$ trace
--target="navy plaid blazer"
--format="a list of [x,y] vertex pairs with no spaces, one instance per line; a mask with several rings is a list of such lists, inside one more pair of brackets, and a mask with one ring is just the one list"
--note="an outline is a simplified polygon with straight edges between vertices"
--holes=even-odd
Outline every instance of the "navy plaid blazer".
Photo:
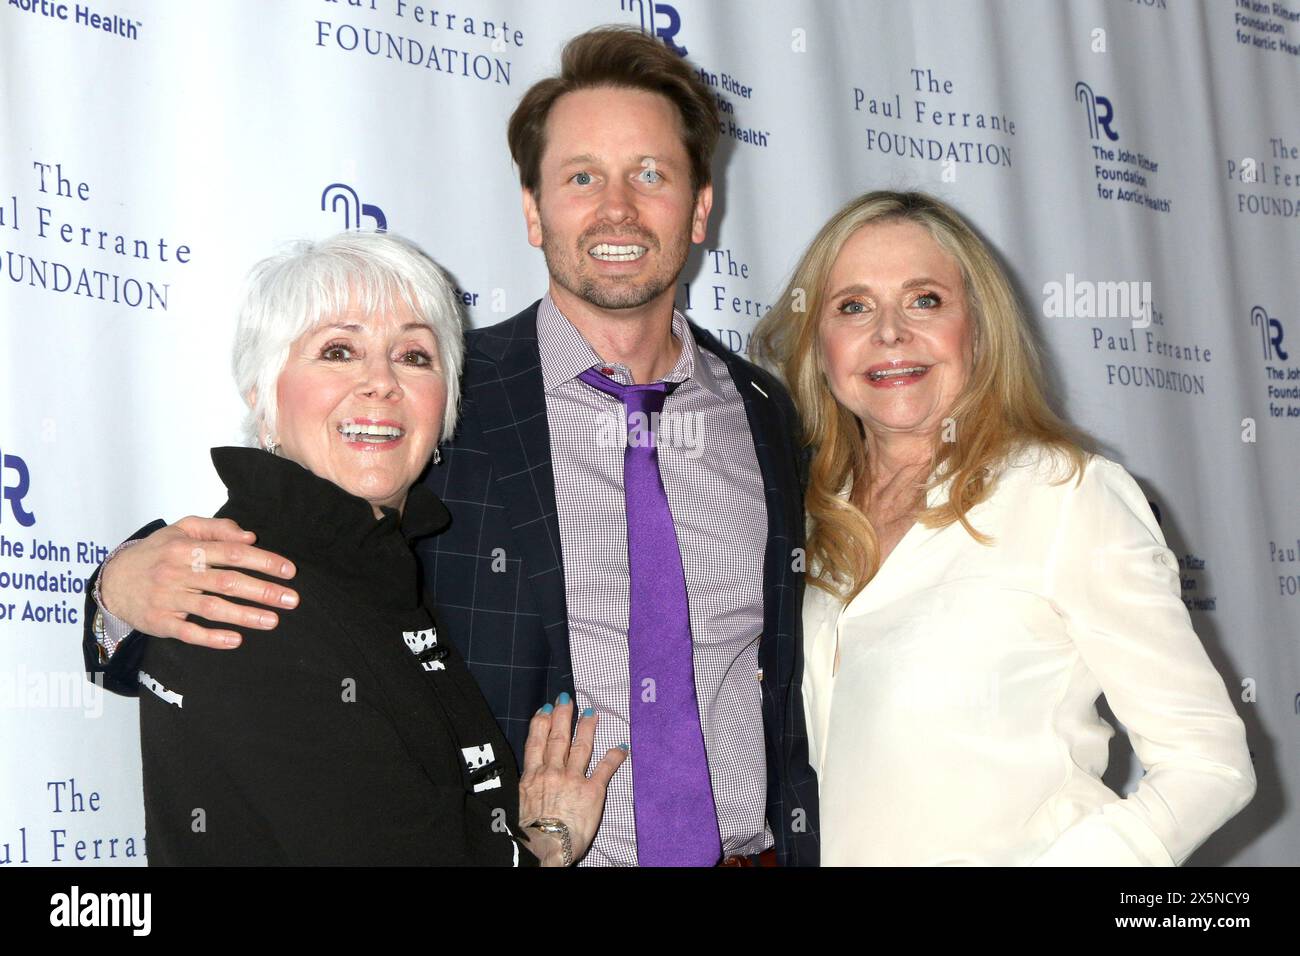
[[[450,529],[417,545],[440,628],[460,650],[521,762],[529,722],[538,706],[565,691],[574,694],[559,525],[534,303],[512,319],[467,333],[460,425],[453,440],[443,445],[442,465],[430,468],[424,480],[453,514]],[[803,664],[801,616],[803,574],[804,519],[802,493],[805,457],[800,452],[796,413],[786,390],[770,375],[734,354],[692,323],[695,341],[724,361],[744,403],[764,485],[769,527],[764,563],[764,628],[759,647],[768,775],[767,816],[782,865],[818,864],[817,780],[809,765],[801,690]]]

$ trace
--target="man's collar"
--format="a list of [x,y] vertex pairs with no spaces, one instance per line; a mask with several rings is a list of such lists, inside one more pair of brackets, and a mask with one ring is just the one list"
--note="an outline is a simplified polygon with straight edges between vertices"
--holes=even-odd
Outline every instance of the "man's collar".
[[[606,365],[621,371],[620,380],[627,379],[626,384],[630,384],[630,378],[624,366],[604,362],[573,324],[561,313],[548,292],[539,305],[537,315],[537,335],[542,371],[544,391],[548,393],[592,367]],[[663,380],[679,382],[692,379],[717,397],[722,398],[721,388],[708,363],[700,352],[685,316],[674,308],[671,330],[682,346],[677,362]]]

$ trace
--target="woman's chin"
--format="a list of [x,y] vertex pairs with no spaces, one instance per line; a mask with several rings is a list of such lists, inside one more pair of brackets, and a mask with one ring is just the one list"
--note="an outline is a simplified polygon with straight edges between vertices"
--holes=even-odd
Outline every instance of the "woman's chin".
[[358,479],[338,482],[344,490],[367,501],[377,510],[381,508],[400,508],[413,482],[403,482],[394,478],[381,479],[377,476],[364,476]]
[[943,417],[929,412],[918,412],[895,409],[886,414],[865,417],[862,422],[867,431],[877,438],[887,440],[909,437],[932,437],[938,429],[942,427]]

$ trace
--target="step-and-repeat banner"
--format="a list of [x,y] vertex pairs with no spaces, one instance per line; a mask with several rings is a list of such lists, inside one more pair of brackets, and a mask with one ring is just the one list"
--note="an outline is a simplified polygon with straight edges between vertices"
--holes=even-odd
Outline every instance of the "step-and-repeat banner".
[[[555,69],[565,39],[600,22],[637,25],[688,58],[716,95],[723,130],[712,232],[683,275],[679,299],[694,320],[740,352],[806,243],[839,204],[871,188],[920,188],[952,201],[985,233],[1011,267],[1049,356],[1052,385],[1067,415],[1094,435],[1145,487],[1182,569],[1183,599],[1246,724],[1260,787],[1252,804],[1192,858],[1199,864],[1279,864],[1300,861],[1300,267],[1300,0],[743,0],[424,0],[221,0],[5,0],[0,9],[0,317],[0,864],[131,864],[145,861],[136,704],[85,682],[79,652],[84,579],[112,545],[153,517],[211,513],[225,499],[206,450],[238,441],[242,407],[228,372],[235,299],[245,270],[284,240],[380,225],[414,238],[454,275],[473,325],[499,322],[541,296],[547,279],[541,255],[527,244],[504,125],[524,89]],[[1107,780],[1122,790],[1142,771],[1120,736]]]

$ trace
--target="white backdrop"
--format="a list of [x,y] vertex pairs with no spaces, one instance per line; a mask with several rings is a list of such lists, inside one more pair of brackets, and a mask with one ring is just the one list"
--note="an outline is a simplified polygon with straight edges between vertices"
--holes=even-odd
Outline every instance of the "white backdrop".
[[[6,0],[0,8],[0,489],[0,864],[141,863],[144,851],[135,702],[100,693],[82,680],[79,646],[83,578],[113,544],[153,517],[211,513],[225,498],[206,457],[209,446],[238,442],[241,407],[228,372],[234,298],[245,269],[283,240],[381,223],[418,241],[455,275],[476,326],[508,318],[545,290],[543,259],[527,244],[504,133],[507,116],[528,84],[554,70],[565,38],[601,22],[637,24],[687,52],[716,90],[725,122],[712,233],[685,273],[680,298],[696,321],[739,350],[814,231],[846,199],[874,187],[921,188],[953,201],[987,234],[1014,272],[1050,357],[1053,386],[1067,415],[1100,439],[1146,488],[1183,568],[1184,599],[1246,722],[1260,785],[1255,801],[1193,858],[1193,863],[1280,864],[1300,861],[1300,504],[1300,0],[911,0],[640,2],[636,0],[451,0],[434,8],[396,0],[86,0]],[[1120,742],[1107,780],[1123,789],[1141,770]]]

